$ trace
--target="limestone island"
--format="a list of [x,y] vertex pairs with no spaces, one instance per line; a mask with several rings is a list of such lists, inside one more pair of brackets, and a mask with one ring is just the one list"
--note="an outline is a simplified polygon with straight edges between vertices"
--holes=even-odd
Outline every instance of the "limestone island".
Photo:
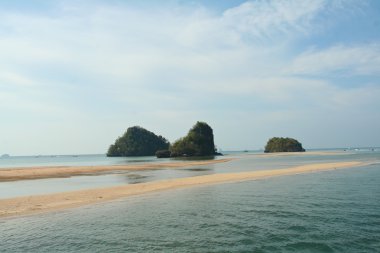
[[156,155],[157,158],[180,157],[207,156],[222,155],[216,152],[214,142],[213,130],[206,122],[197,122],[189,131],[186,136],[176,141],[171,145],[165,138],[138,126],[128,128],[124,135],[116,139],[115,143],[110,146],[106,155],[110,157],[125,156],[151,156]]
[[295,139],[292,138],[274,137],[270,139],[269,139],[265,147],[264,153],[282,152],[305,152],[305,150],[302,146],[302,144]]

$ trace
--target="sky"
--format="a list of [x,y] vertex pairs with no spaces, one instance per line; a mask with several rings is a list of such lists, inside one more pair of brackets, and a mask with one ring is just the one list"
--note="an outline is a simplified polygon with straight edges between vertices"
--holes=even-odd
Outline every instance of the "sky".
[[215,143],[220,150],[262,149],[269,138],[276,136],[297,138],[305,148],[367,147],[380,145],[380,1],[319,0],[186,1],[182,0],[152,1],[114,0],[108,1],[40,0],[18,1],[0,1],[0,154],[23,155],[54,154],[82,154],[105,153],[109,146],[130,127],[138,125],[165,137],[172,142],[181,137],[198,121],[205,121],[214,129]]

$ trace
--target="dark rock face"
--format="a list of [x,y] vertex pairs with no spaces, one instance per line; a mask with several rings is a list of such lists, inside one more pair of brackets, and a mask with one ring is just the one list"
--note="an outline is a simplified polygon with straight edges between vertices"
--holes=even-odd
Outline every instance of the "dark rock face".
[[138,126],[134,126],[127,129],[124,135],[118,138],[108,149],[107,156],[113,157],[118,156],[154,156],[158,150],[164,150],[169,148],[169,143],[164,137],[155,135],[154,133],[147,130],[143,128]]
[[158,150],[155,154],[157,158],[167,158],[171,157],[171,152],[168,150]]
[[265,153],[280,152],[305,152],[305,150],[302,146],[302,144],[295,139],[291,138],[273,137],[275,138],[272,138],[268,141],[264,151]]

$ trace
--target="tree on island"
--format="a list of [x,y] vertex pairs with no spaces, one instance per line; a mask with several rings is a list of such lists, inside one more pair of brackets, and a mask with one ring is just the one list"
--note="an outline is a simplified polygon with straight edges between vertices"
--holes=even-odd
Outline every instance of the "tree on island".
[[187,135],[173,143],[170,147],[171,157],[185,156],[209,156],[218,154],[215,147],[214,142],[213,130],[207,123],[203,122],[197,122],[189,131]]
[[305,150],[302,146],[302,144],[295,139],[292,138],[274,137],[267,142],[264,152],[266,153],[279,152],[305,152]]
[[134,126],[127,129],[123,136],[119,137],[108,149],[107,156],[113,157],[126,156],[151,156],[155,155],[156,151],[160,150],[169,149],[169,142],[163,137],[155,134],[143,128],[138,126]]

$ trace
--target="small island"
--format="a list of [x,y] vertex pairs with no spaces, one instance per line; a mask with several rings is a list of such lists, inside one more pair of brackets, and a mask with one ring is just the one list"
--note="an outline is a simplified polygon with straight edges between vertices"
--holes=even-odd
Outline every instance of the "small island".
[[107,156],[111,157],[130,156],[154,156],[158,150],[164,150],[169,148],[169,142],[163,137],[155,134],[143,128],[138,126],[134,126],[127,129],[123,136],[119,137],[108,149]]
[[266,153],[281,152],[305,152],[305,150],[302,146],[302,144],[295,139],[292,138],[274,137],[267,142],[264,152]]

